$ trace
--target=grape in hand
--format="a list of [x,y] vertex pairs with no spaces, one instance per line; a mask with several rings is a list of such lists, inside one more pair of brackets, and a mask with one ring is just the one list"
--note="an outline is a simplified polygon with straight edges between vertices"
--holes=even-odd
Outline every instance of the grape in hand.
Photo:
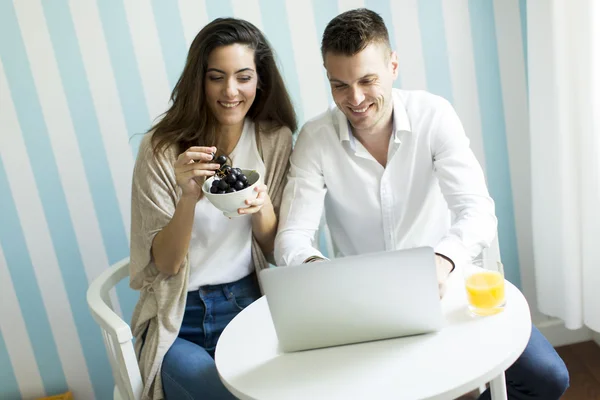
[[221,165],[222,166],[227,162],[227,158],[223,155],[221,155],[216,158],[215,162]]

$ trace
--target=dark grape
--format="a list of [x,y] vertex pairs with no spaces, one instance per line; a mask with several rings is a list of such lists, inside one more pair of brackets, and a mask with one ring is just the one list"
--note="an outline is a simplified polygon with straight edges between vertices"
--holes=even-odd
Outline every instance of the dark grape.
[[[247,177],[240,168],[234,168],[229,165],[223,163],[220,168],[216,173],[212,183],[210,191],[217,194],[231,193],[245,189],[249,187],[249,183]],[[219,159],[217,156],[217,162]]]
[[221,155],[217,157],[215,161],[221,165],[225,164],[227,162],[227,158],[223,155]]
[[231,173],[225,177],[225,180],[229,185],[233,185],[237,180],[235,175]]
[[219,190],[225,190],[230,187],[229,186],[226,181],[222,180],[221,179],[217,185],[217,186]]
[[244,182],[237,180],[239,181],[236,181],[233,187],[237,190],[241,190],[245,188],[247,186],[244,183]]

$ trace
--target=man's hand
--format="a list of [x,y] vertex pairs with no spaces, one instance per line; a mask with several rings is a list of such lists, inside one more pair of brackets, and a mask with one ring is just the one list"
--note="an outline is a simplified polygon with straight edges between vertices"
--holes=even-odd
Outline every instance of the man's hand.
[[435,255],[436,269],[437,277],[440,296],[440,300],[444,296],[446,288],[446,282],[450,274],[454,267],[452,263],[446,258],[438,254]]

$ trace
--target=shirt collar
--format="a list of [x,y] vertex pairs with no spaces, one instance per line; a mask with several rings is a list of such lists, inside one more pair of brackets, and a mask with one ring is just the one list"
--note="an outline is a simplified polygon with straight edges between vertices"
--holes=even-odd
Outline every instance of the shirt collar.
[[[392,92],[393,112],[392,116],[393,120],[393,124],[392,129],[394,142],[400,143],[401,133],[404,132],[411,132],[410,122],[399,89],[393,89]],[[354,150],[355,147],[355,137],[353,136],[350,123],[341,110],[334,104],[333,104],[338,122],[338,133],[340,142],[349,141],[350,145]]]

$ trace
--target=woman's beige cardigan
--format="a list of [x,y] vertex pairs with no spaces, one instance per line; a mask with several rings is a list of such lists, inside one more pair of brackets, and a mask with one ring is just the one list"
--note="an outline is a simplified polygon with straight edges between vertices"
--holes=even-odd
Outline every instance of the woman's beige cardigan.
[[[144,384],[142,399],[164,399],[160,370],[164,356],[178,335],[184,313],[189,275],[189,262],[187,258],[177,275],[168,276],[159,272],[152,259],[151,247],[154,236],[171,220],[181,192],[176,183],[173,165],[177,157],[176,149],[171,148],[158,158],[153,155],[151,143],[151,134],[147,134],[141,142],[133,174],[132,191],[132,205],[130,262],[130,287],[141,292],[139,300],[134,311],[131,326],[135,342],[135,348]],[[261,129],[256,132],[257,144],[265,165],[266,172],[264,180],[277,215],[289,165],[289,158],[292,148],[292,138],[291,131],[284,127],[268,133]],[[252,254],[256,271],[266,268],[268,264],[256,240],[253,237]]]

